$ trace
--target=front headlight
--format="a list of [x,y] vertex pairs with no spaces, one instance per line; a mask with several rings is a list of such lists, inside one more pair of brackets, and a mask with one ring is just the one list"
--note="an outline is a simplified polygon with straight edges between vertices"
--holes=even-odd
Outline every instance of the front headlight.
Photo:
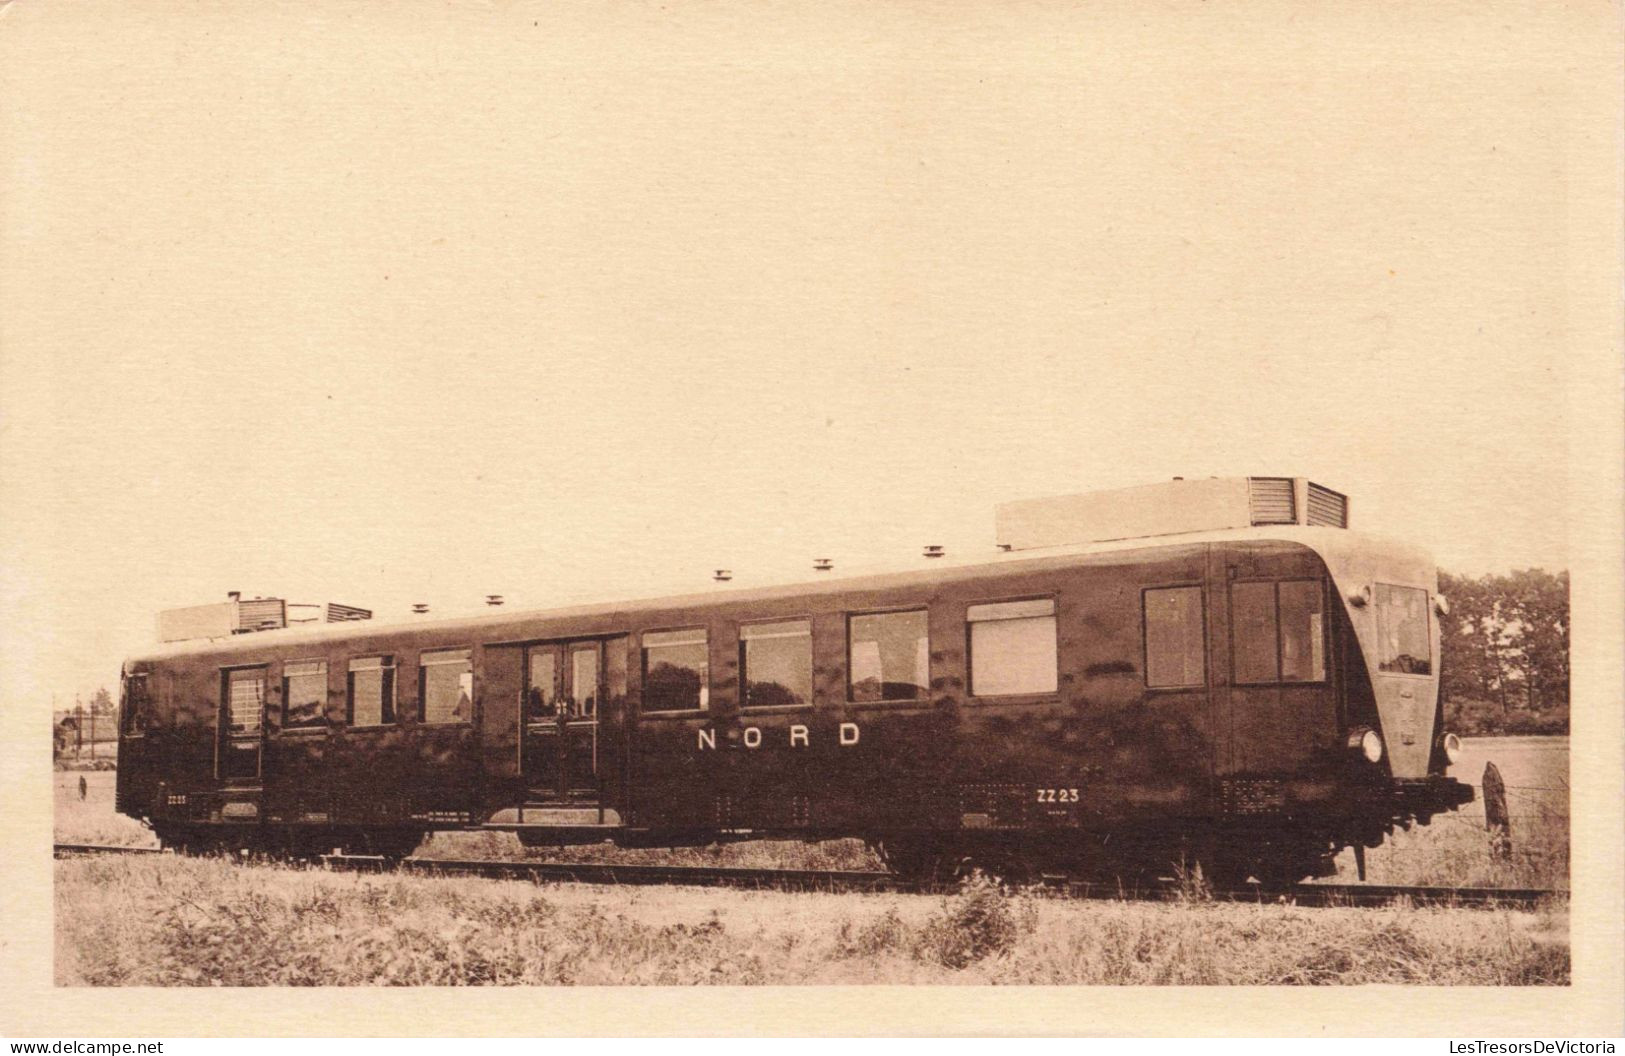
[[1350,749],[1359,751],[1368,762],[1375,764],[1382,759],[1384,748],[1381,736],[1374,730],[1367,727],[1356,727],[1350,731],[1347,744]]
[[1446,733],[1441,740],[1441,746],[1448,763],[1454,765],[1458,760],[1462,750],[1462,742],[1458,735],[1451,733]]

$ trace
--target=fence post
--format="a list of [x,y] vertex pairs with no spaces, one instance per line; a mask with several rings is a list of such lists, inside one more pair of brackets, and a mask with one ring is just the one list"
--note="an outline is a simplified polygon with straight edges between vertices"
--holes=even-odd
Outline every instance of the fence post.
[[1486,764],[1482,780],[1482,786],[1484,799],[1486,828],[1490,835],[1490,851],[1492,859],[1509,860],[1511,856],[1511,829],[1504,782],[1497,768],[1491,762]]

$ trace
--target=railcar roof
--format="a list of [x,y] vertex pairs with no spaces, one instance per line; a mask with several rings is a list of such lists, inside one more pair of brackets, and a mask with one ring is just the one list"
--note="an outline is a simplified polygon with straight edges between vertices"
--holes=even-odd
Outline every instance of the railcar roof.
[[822,595],[996,575],[1026,564],[1036,571],[1078,564],[1111,563],[1140,551],[1167,551],[1222,542],[1282,542],[1302,545],[1322,556],[1334,572],[1356,560],[1375,561],[1392,568],[1395,579],[1408,581],[1433,572],[1432,558],[1420,548],[1396,540],[1340,528],[1277,525],[1028,549],[971,556],[955,555],[930,559],[929,565],[848,570],[842,575],[673,595],[636,597],[621,600],[427,620],[339,622],[168,644],[137,654],[131,660],[146,661],[202,654],[252,652],[269,647],[350,638],[368,638],[402,632],[420,633],[496,627],[528,620],[550,620],[674,610],[778,598],[796,594]]

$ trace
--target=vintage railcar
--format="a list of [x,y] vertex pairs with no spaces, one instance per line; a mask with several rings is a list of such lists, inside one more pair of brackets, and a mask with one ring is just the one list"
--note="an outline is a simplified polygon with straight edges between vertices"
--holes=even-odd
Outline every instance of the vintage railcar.
[[1458,744],[1440,722],[1436,568],[1417,549],[1347,530],[1347,499],[1299,478],[1223,478],[1000,508],[1000,553],[978,561],[927,560],[914,570],[640,601],[387,626],[359,622],[173,644],[124,665],[117,809],[148,822],[167,846],[405,854],[431,829],[513,830],[529,845],[612,840],[625,845],[670,846],[734,839],[863,837],[902,874],[938,875],[974,864],[1009,875],[1037,869],[1110,876],[1158,868],[1183,857],[1223,880],[1289,881],[1327,872],[1333,855],[1472,800],[1472,789],[1444,775]]

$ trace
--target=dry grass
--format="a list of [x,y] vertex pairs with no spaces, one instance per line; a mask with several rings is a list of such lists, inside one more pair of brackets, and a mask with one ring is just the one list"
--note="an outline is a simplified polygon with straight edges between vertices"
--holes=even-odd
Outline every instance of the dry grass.
[[683,888],[627,889],[301,870],[169,857],[75,859],[57,862],[57,981],[66,985],[288,985],[1005,983],[1024,984],[1565,984],[1569,977],[1566,913],[1428,909],[1319,909],[1210,903],[1084,903],[1010,894],[980,883],[953,897],[758,892]]
[[[115,846],[157,846],[158,842],[152,831],[136,820],[114,812],[115,772],[97,772],[55,772],[54,777],[54,828],[56,841]],[[78,795],[78,782],[81,776],[86,780],[87,798],[82,802]]]

